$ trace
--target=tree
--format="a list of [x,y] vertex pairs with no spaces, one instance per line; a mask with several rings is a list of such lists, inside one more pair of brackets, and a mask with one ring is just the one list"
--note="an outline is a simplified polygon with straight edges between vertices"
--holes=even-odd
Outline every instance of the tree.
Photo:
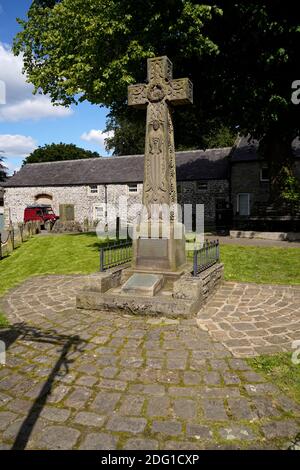
[[0,182],[5,180],[7,177],[7,169],[4,164],[4,157],[2,156],[1,155],[2,152],[0,150]]
[[298,186],[294,175],[292,142],[300,133],[300,107],[291,102],[292,82],[299,77],[295,75],[298,68],[299,52],[296,46],[299,42],[300,34],[300,20],[291,1],[283,2],[279,0],[265,1],[246,1],[220,0],[217,5],[224,11],[221,21],[217,18],[210,32],[211,39],[219,44],[220,53],[214,62],[218,70],[218,94],[224,97],[223,104],[219,99],[218,113],[225,118],[227,124],[232,127],[238,124],[241,133],[260,140],[259,154],[269,163],[271,178],[272,200],[276,200],[280,195],[283,199],[292,200],[299,198]]
[[23,162],[23,164],[38,163],[57,161],[92,158],[100,158],[100,155],[96,152],[94,152],[80,148],[73,144],[66,144],[62,143],[58,144],[52,143],[53,144],[48,144],[43,147],[40,147],[33,151]]
[[33,1],[28,13],[28,20],[18,20],[23,29],[16,37],[14,44],[14,50],[16,54],[23,52],[25,69],[29,79],[35,85],[35,91],[41,90],[50,94],[54,102],[66,105],[85,100],[98,104],[103,104],[109,107],[126,99],[128,85],[138,80],[144,81],[146,74],[146,58],[161,54],[168,53],[173,59],[186,57],[186,63],[195,55],[217,53],[217,46],[205,35],[205,25],[215,16],[221,13],[219,9],[206,5],[201,5],[191,0],[126,0],[62,0],[58,2],[53,0]]
[[[196,103],[193,107],[187,107],[186,109],[178,108],[173,116],[175,132],[175,146],[178,151],[200,148],[232,147],[237,136],[236,129],[231,130],[217,117],[204,117],[197,109]],[[144,153],[145,139],[145,114],[139,110],[133,110],[125,105],[120,109],[112,108],[108,116],[106,131],[112,131],[112,137],[106,139],[106,149],[113,152],[114,155],[126,155]]]
[[[192,0],[75,0],[63,0],[59,2],[43,0],[34,2],[28,12],[28,21],[19,21],[24,28],[16,37],[13,48],[16,54],[23,53],[25,69],[29,79],[35,86],[35,90],[50,94],[53,102],[67,105],[85,100],[111,108],[107,130],[114,130],[115,136],[108,141],[109,149],[114,149],[114,154],[143,153],[145,116],[127,107],[127,88],[129,84],[145,80],[147,74],[146,65],[146,58],[166,54],[173,60],[176,77],[187,75],[195,82],[199,72],[192,67],[195,57],[207,57],[218,53],[218,46],[207,37],[207,26],[213,18],[221,14],[221,10],[217,7],[199,4]],[[188,110],[177,110],[175,116],[176,144],[177,148],[197,148],[205,146],[203,135],[207,133],[208,123],[214,118],[204,103],[204,98],[195,88],[195,106]]]
[[215,0],[204,5],[195,0],[64,0],[58,2],[45,0],[33,3],[28,13],[28,21],[19,21],[24,28],[16,37],[14,48],[16,54],[23,52],[25,69],[36,89],[50,94],[54,102],[66,105],[79,101],[87,100],[112,108],[107,127],[116,130],[115,138],[107,143],[126,154],[132,147],[132,131],[137,132],[134,151],[141,150],[142,134],[139,121],[145,122],[136,111],[127,110],[127,85],[146,80],[146,58],[166,54],[173,60],[176,77],[189,76],[194,84],[194,107],[175,111],[176,148],[197,148],[205,146],[214,141],[213,129],[223,137],[230,134],[225,130],[229,127],[233,135],[238,125],[241,132],[260,140],[260,154],[269,162],[273,197],[290,193],[286,185],[289,180],[295,188],[292,159],[292,140],[300,134],[300,107],[291,103],[291,84],[298,66],[296,45],[299,41],[300,28],[293,2],[276,0]]

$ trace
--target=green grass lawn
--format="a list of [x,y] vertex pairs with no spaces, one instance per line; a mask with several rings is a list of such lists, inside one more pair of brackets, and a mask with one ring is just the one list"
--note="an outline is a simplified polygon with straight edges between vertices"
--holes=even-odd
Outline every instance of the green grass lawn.
[[[53,274],[91,273],[99,270],[99,248],[102,242],[93,234],[67,235],[34,237],[22,245],[9,256],[0,261],[0,296],[4,294],[7,290],[29,277],[34,275]],[[239,246],[226,245],[221,247],[221,259],[225,265],[225,279],[235,281],[283,284],[300,284],[300,248],[243,247]]]
[[282,353],[271,356],[262,356],[248,360],[249,364],[258,372],[262,373],[269,381],[273,382],[284,392],[296,401],[300,403],[300,365],[293,364],[292,362],[290,353]]
[[99,270],[99,248],[101,241],[93,234],[69,235],[49,236],[43,236],[33,237],[22,245],[7,257],[0,261],[0,297],[6,291],[13,286],[33,275],[52,274],[90,273]]
[[251,282],[277,284],[300,284],[300,248],[291,248],[240,246],[225,245],[221,247],[221,259],[224,264],[225,270],[225,279],[229,281]]

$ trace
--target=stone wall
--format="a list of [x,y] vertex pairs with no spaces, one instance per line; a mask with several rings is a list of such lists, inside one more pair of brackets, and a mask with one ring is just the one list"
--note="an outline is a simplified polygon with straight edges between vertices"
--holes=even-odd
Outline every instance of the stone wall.
[[[51,196],[50,202],[56,214],[59,214],[59,204],[70,204],[74,205],[75,213],[75,220],[83,223],[85,219],[95,220],[95,216],[94,207],[98,205],[105,204],[105,185],[99,185],[97,194],[91,194],[88,186],[41,187],[8,188],[5,190],[4,203],[5,207],[10,209],[11,218],[14,223],[23,221],[24,210],[27,206],[35,203],[37,194],[45,194]],[[128,200],[128,209],[129,215],[132,215],[132,209],[133,204],[140,203],[142,198],[142,185],[138,184],[138,193],[129,193],[127,185],[107,185],[107,204],[116,204],[120,196],[125,196]],[[108,220],[113,215],[109,213]]]
[[234,214],[237,215],[237,197],[239,193],[250,193],[250,214],[256,202],[264,203],[268,201],[269,193],[269,183],[260,181],[260,162],[255,161],[253,162],[240,162],[232,165],[231,176],[231,193],[233,209]]
[[106,271],[106,273],[100,273],[86,276],[82,291],[79,291],[76,300],[76,306],[81,309],[96,310],[108,310],[111,312],[125,312],[131,314],[154,315],[154,316],[163,315],[170,318],[183,317],[188,317],[198,312],[199,310],[216,291],[223,282],[224,270],[223,264],[218,263],[203,272],[198,277],[193,277],[191,273],[184,274],[172,285],[167,283],[162,291],[153,296],[148,296],[144,294],[131,294],[125,293],[120,289],[114,289],[125,281],[131,271],[127,272],[126,268],[120,276],[121,271],[120,268]]
[[263,239],[275,241],[289,241],[291,242],[300,240],[300,233],[294,232],[266,232],[250,231],[234,230],[230,230],[230,237],[235,238],[259,239]]
[[[37,195],[46,195],[50,196],[49,201],[53,208],[56,214],[59,214],[59,204],[70,204],[74,205],[75,213],[75,220],[82,223],[87,219],[91,221],[95,220],[95,215],[94,206],[105,205],[105,197],[107,197],[107,203],[117,206],[121,196],[123,201],[120,217],[123,218],[125,211],[125,206],[127,203],[128,218],[130,223],[134,219],[135,213],[135,206],[141,204],[142,200],[142,184],[138,184],[137,192],[130,192],[127,184],[111,184],[107,185],[98,185],[98,194],[91,194],[88,186],[63,186],[41,187],[26,187],[6,188],[4,199],[5,208],[10,210],[11,219],[14,223],[23,221],[24,210],[27,206],[35,203]],[[228,181],[224,180],[207,181],[207,190],[197,190],[197,182],[186,182],[180,183],[181,187],[181,191],[178,195],[178,202],[181,204],[195,204],[197,203],[205,205],[205,220],[214,223],[215,219],[215,204],[216,198],[220,198],[229,199],[229,192]],[[116,215],[111,211],[107,213],[108,223],[115,222]]]
[[[240,162],[232,164],[231,175],[231,195],[234,215],[237,215],[237,197],[239,193],[250,193],[250,215],[256,203],[267,203],[269,196],[269,182],[260,180],[261,161],[253,161],[251,162]],[[295,176],[300,180],[300,159],[295,160]]]
[[190,274],[183,275],[179,280],[174,283],[173,290],[173,295],[174,299],[179,299],[194,302],[195,304],[194,308],[195,312],[199,310],[216,291],[222,283],[224,278],[224,265],[221,263],[217,263],[212,266],[201,273],[196,277],[194,277]]
[[215,224],[216,210],[216,199],[224,199],[229,202],[229,184],[228,180],[203,180],[203,183],[207,183],[207,189],[205,190],[198,189],[197,185],[198,181],[186,181],[178,184],[179,188],[178,195],[178,204],[204,204],[204,216],[207,223]]

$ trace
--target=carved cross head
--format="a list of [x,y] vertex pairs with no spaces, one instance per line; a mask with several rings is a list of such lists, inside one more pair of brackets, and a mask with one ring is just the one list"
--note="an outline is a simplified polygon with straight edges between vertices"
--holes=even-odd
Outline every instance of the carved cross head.
[[147,59],[147,84],[142,84],[130,85],[128,88],[128,105],[140,108],[144,108],[150,103],[158,103],[163,101],[177,105],[193,103],[193,86],[191,82],[188,78],[178,79],[173,79],[173,66],[171,61],[165,56]]

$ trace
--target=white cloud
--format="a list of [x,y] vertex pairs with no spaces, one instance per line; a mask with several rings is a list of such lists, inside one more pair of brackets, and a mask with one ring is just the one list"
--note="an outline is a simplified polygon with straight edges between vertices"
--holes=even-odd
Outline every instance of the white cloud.
[[0,150],[4,153],[0,153],[5,157],[25,157],[31,153],[31,152],[37,148],[37,143],[31,136],[4,134],[0,134]]
[[7,121],[14,122],[29,118],[33,120],[38,120],[43,118],[54,117],[64,117],[69,115],[71,111],[66,108],[60,106],[54,107],[46,96],[40,96],[38,99],[34,98],[21,101],[18,103],[10,105],[3,109],[2,113],[0,112],[0,119]]
[[22,74],[23,64],[23,59],[21,55],[16,57],[13,54],[9,46],[0,42],[0,62],[1,66],[0,73],[0,81],[4,81],[6,88],[6,105],[0,105],[0,121],[15,122],[27,119],[36,120],[49,117],[64,117],[73,114],[72,109],[59,106],[53,106],[49,97],[40,94],[32,95],[33,86],[26,82],[26,76]]
[[93,143],[99,145],[102,147],[106,146],[105,145],[105,139],[113,136],[113,131],[108,132],[104,132],[100,130],[93,129],[88,132],[84,132],[81,136],[81,139],[85,141]]
[[5,162],[5,166],[8,170],[8,175],[12,175],[16,172],[20,170],[20,163],[11,162],[9,161],[10,162]]

